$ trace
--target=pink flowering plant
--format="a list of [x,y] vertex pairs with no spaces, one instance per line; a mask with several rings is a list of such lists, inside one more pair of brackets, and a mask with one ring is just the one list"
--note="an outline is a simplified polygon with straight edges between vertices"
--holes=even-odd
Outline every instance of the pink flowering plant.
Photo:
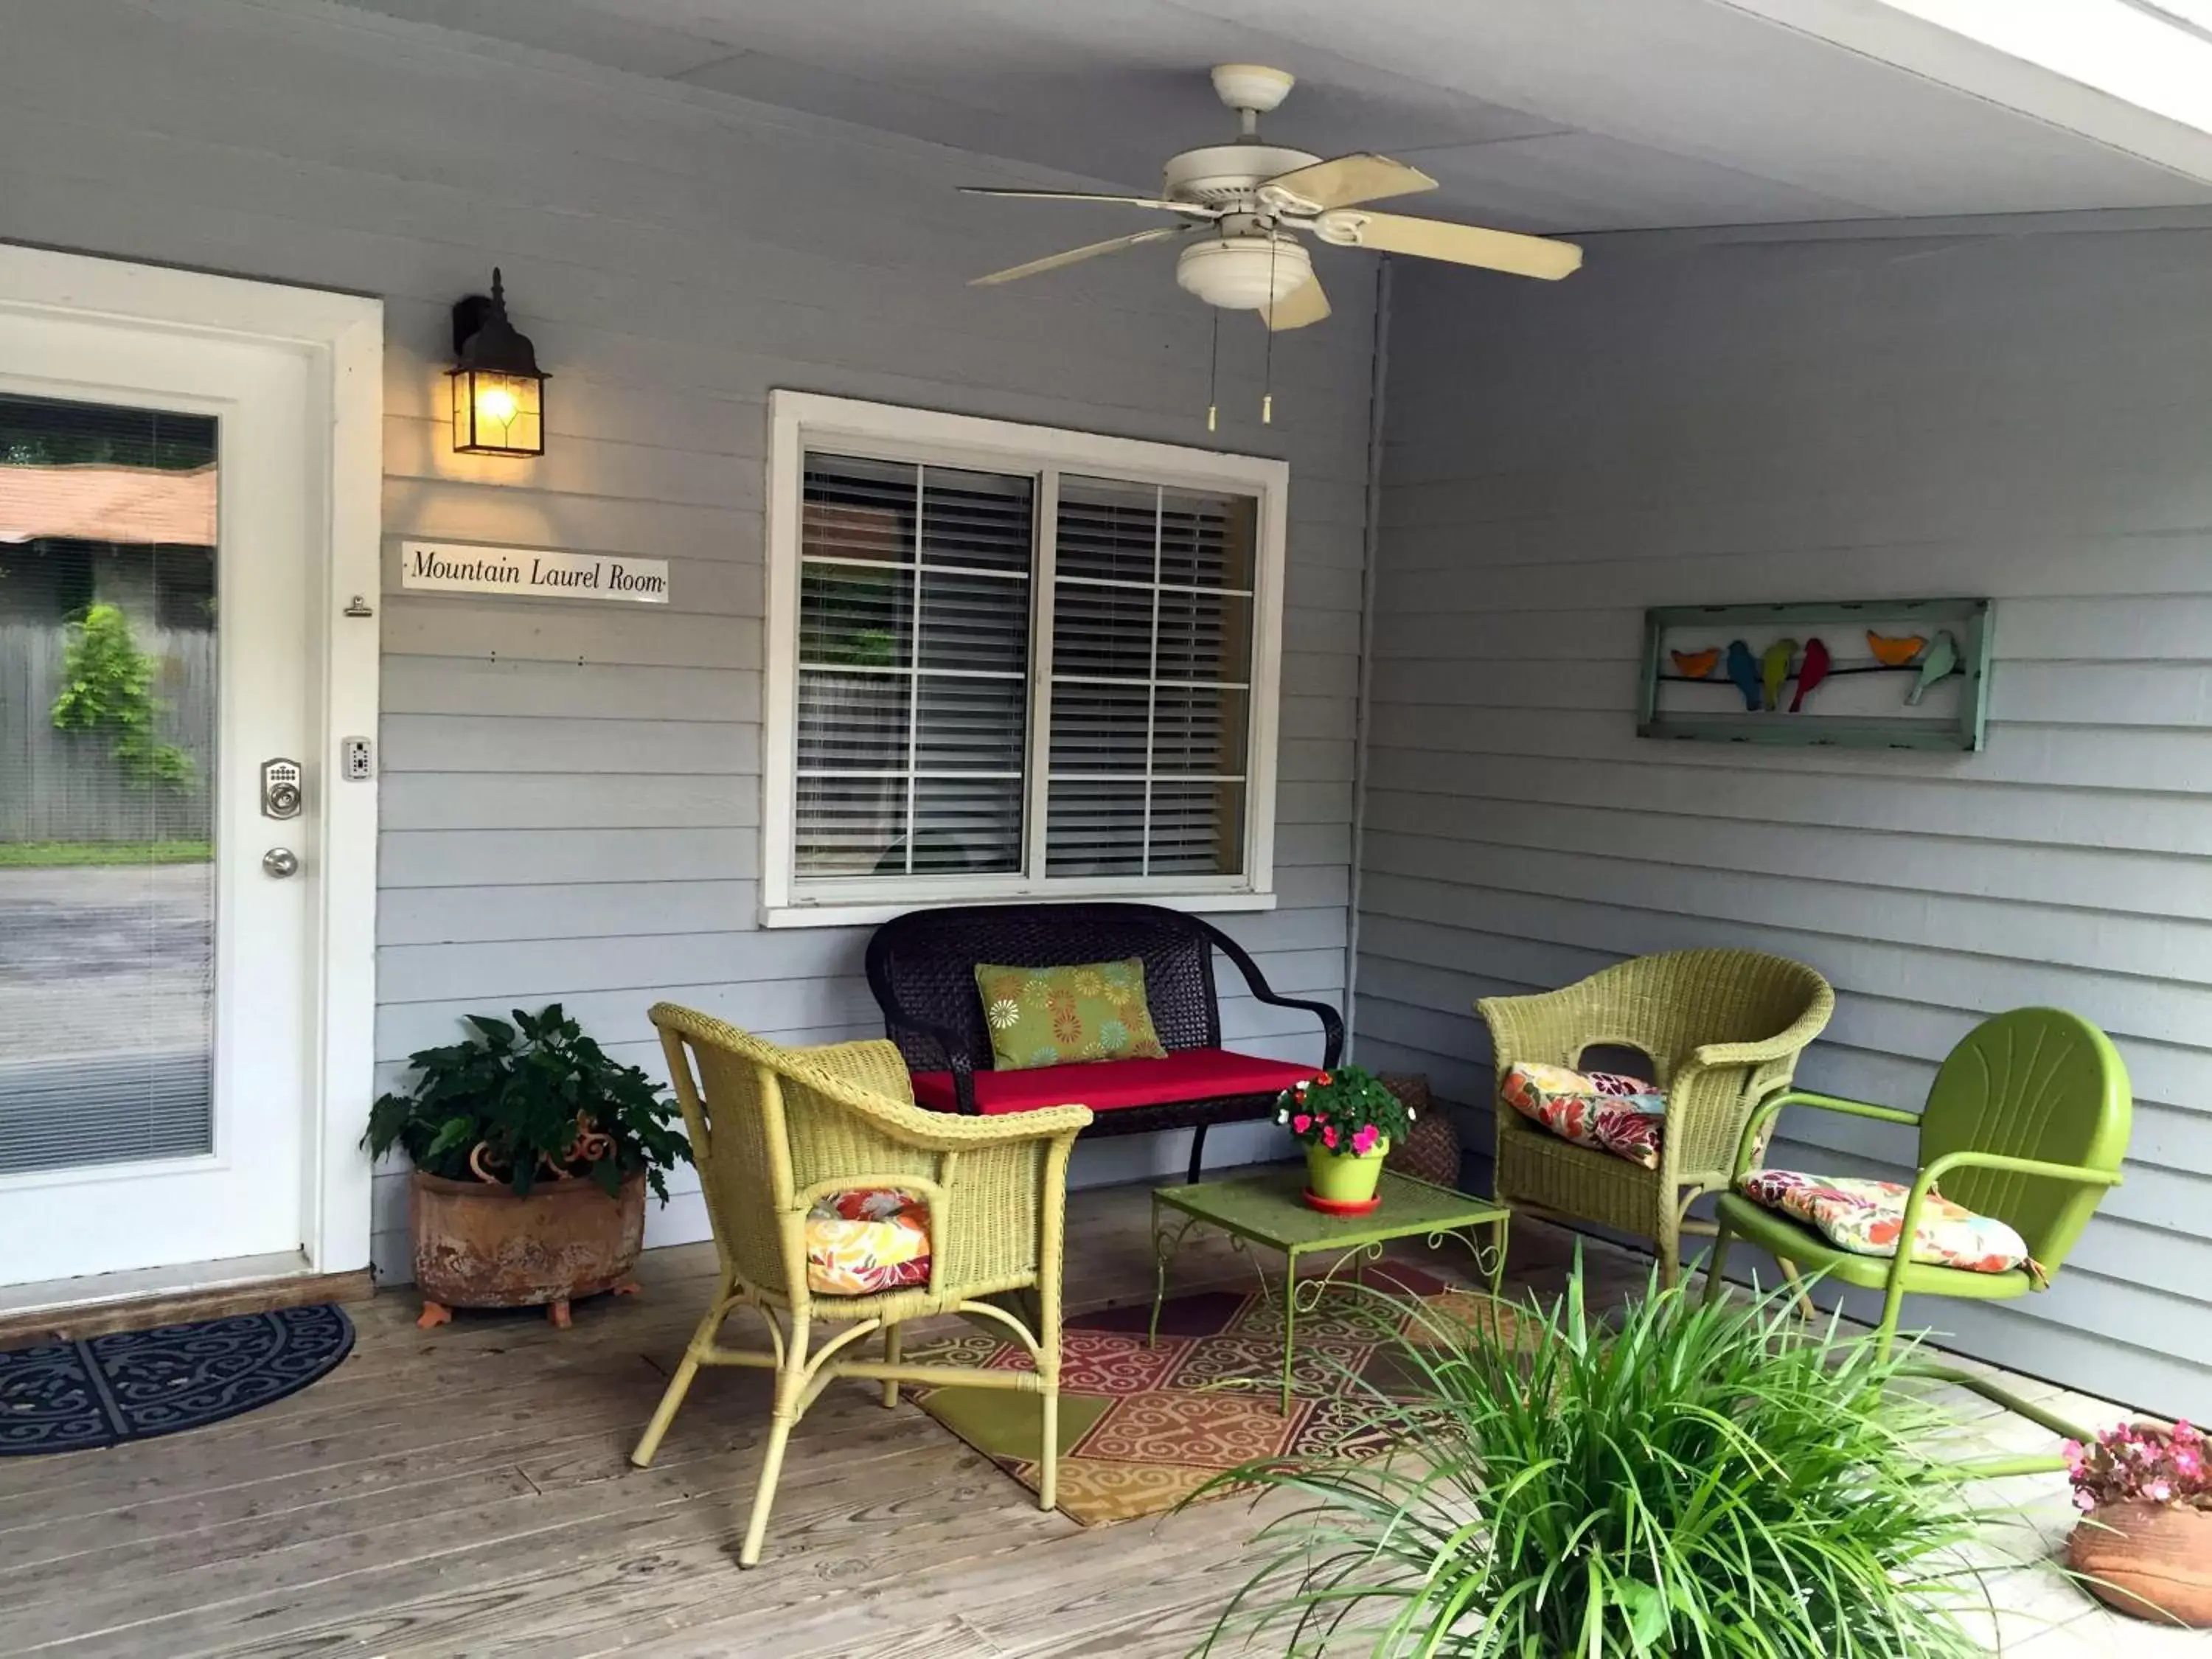
[[2142,1502],[2212,1510],[2212,1456],[2204,1433],[2183,1419],[2168,1430],[2148,1424],[2124,1424],[2110,1430],[2087,1445],[2068,1440],[2063,1446],[2076,1508],[2087,1513],[2109,1503]]
[[1342,1154],[1364,1157],[1376,1151],[1384,1139],[1400,1142],[1408,1134],[1414,1114],[1372,1074],[1358,1066],[1343,1066],[1322,1073],[1283,1092],[1279,1102],[1278,1122],[1285,1125],[1301,1142]]

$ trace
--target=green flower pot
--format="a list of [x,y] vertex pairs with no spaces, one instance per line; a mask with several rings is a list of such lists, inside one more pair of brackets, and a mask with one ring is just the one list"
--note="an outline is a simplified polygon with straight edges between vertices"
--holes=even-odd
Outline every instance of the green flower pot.
[[1334,1151],[1316,1143],[1306,1146],[1309,1193],[1332,1206],[1370,1205],[1375,1200],[1384,1160],[1391,1145],[1388,1137],[1381,1138],[1366,1155]]

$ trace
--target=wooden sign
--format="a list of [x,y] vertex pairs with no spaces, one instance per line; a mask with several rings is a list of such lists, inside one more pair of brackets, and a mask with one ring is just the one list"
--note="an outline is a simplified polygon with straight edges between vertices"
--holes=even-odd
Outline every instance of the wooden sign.
[[409,541],[401,543],[401,580],[404,590],[462,592],[665,604],[669,599],[668,564],[663,560],[458,544]]
[[1754,744],[1978,750],[1984,741],[1990,655],[1990,600],[1966,599],[1656,608],[1647,611],[1638,731],[1640,736]]

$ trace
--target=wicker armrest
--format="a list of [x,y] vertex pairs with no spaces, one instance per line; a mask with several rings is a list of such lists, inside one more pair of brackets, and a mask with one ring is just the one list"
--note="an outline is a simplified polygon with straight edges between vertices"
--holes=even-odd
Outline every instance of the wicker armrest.
[[1262,1004],[1313,1013],[1321,1023],[1324,1042],[1323,1069],[1334,1068],[1342,1055],[1343,1030],[1340,1014],[1334,1006],[1316,1000],[1289,997],[1274,991],[1249,953],[1219,928],[1193,918],[1193,925],[1205,934],[1212,946],[1235,963],[1254,999]]
[[1549,1064],[1570,1063],[1581,1045],[1581,1018],[1589,998],[1579,986],[1551,992],[1480,999],[1474,1006],[1492,1033],[1495,1066],[1500,1074],[1516,1061],[1534,1060]]
[[1092,1122],[1092,1109],[1080,1104],[1068,1104],[988,1115],[952,1114],[878,1100],[839,1102],[866,1116],[890,1139],[921,1151],[955,1152],[1076,1135]]
[[957,1151],[1074,1134],[1091,1122],[1089,1107],[1070,1104],[989,1116],[943,1113],[913,1105],[905,1061],[893,1043],[874,1039],[811,1050],[786,1051],[777,1066],[788,1079],[805,1085],[823,1099],[866,1121],[880,1133],[901,1146],[933,1152]]
[[1692,1050],[1692,1062],[1707,1066],[1754,1065],[1792,1057],[1808,1047],[1822,1032],[1834,1012],[1833,993],[1823,981],[1808,1006],[1790,1025],[1771,1037],[1748,1042],[1704,1044]]
[[974,1079],[978,1057],[971,1053],[956,1033],[942,1025],[903,1013],[886,1019],[887,1032],[895,1041],[902,1032],[913,1035],[939,1051],[953,1081],[957,1110],[963,1115],[976,1115],[980,1109],[975,1098]]

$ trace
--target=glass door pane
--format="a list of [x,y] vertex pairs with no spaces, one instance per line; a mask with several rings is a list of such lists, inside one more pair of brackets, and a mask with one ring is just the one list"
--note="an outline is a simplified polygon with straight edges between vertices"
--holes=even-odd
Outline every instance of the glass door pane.
[[204,1154],[213,1150],[214,866],[212,854],[216,720],[216,422],[211,416],[0,395],[0,1174]]

